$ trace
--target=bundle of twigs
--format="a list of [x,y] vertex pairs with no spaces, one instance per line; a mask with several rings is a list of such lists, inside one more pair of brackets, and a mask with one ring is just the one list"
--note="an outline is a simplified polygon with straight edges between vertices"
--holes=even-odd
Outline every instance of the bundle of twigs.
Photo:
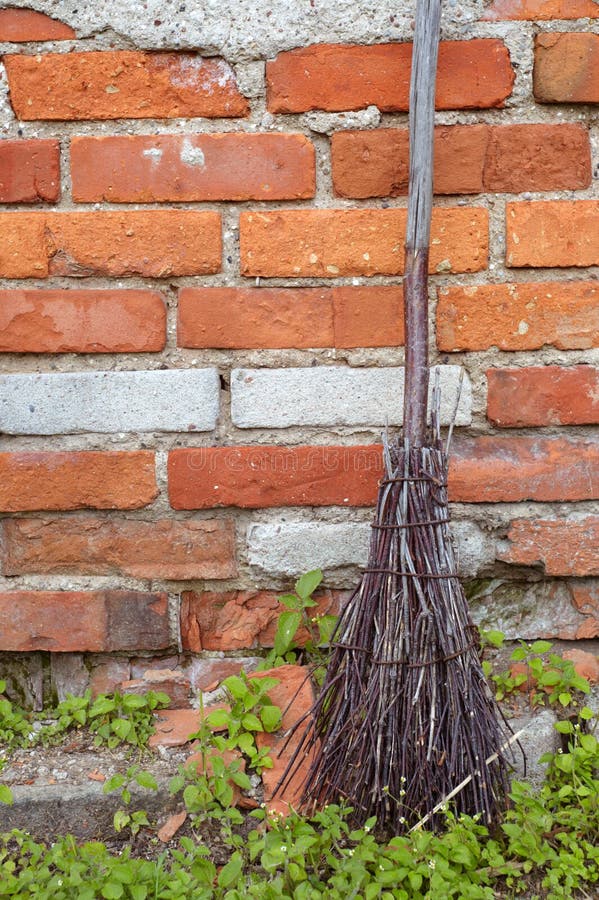
[[326,677],[285,777],[293,776],[301,759],[308,755],[313,759],[303,788],[306,806],[346,800],[357,822],[376,814],[379,827],[398,833],[425,818],[429,828],[437,825],[436,805],[465,781],[451,803],[454,809],[494,820],[506,801],[508,767],[502,749],[506,744],[501,717],[482,672],[478,632],[472,622],[458,574],[450,530],[447,490],[448,448],[441,440],[439,417],[439,387],[435,384],[429,427],[427,423],[428,389],[428,250],[432,201],[432,157],[435,79],[439,36],[440,0],[418,0],[412,69],[410,108],[410,179],[404,287],[406,338],[406,377],[403,432],[399,438],[384,445],[385,476],[380,485],[367,568],[339,620]]

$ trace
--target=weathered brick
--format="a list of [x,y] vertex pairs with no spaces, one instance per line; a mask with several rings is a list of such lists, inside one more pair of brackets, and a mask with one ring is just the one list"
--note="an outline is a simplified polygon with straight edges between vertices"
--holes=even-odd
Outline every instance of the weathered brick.
[[74,137],[71,141],[71,168],[74,200],[81,202],[103,201],[116,202],[203,201],[212,200],[260,200],[305,199],[315,195],[315,154],[312,142],[301,134],[224,134],[86,137]]
[[60,434],[89,432],[206,431],[214,429],[219,412],[220,384],[217,369],[89,372],[50,374],[20,374],[0,376],[0,429],[9,434]]
[[126,679],[117,684],[116,690],[123,693],[142,695],[146,694],[150,691],[159,691],[165,693],[170,699],[170,708],[179,708],[188,707],[190,702],[190,680],[180,671],[167,668],[160,669],[147,669],[140,678]]
[[154,521],[99,518],[88,514],[65,518],[38,518],[4,519],[3,574],[8,575],[39,573],[125,574],[140,578],[188,579],[201,578],[226,578],[236,576],[233,522],[226,520],[179,521],[171,519]]
[[68,352],[91,353],[135,352],[159,351],[164,348],[166,337],[166,309],[161,294],[147,290],[57,290],[0,290],[0,351],[19,353],[63,353]]
[[483,436],[472,438],[459,436],[453,440],[449,469],[449,492],[451,500],[459,502],[513,502],[526,500],[557,501],[591,500],[599,498],[599,447],[596,441],[590,440],[547,437],[521,437]]
[[[244,276],[285,277],[332,277],[358,275],[369,276],[377,274],[397,275],[403,273],[406,209],[303,209],[262,212],[242,212],[240,216],[241,270]],[[488,252],[488,212],[478,207],[439,209],[433,212],[430,272],[462,272],[477,271],[486,267]]]
[[[592,179],[589,135],[587,129],[580,125],[548,125],[544,124],[493,126],[482,125],[467,126],[440,126],[435,130],[434,187],[436,193],[443,194],[490,192],[508,192],[576,189],[588,187]],[[407,129],[379,129],[370,131],[338,132],[333,135],[331,145],[334,189],[340,196],[362,198],[377,196],[395,196],[407,194],[409,166],[409,134]]]
[[36,212],[16,213],[0,212],[0,278],[42,278],[48,276],[48,253],[45,240],[45,214]]
[[[407,111],[408,107],[412,45],[407,43],[368,45],[321,44],[281,53],[266,66],[268,109],[276,113],[294,113],[317,109],[332,111],[352,110],[374,105],[385,112]],[[501,41],[494,39],[477,39],[466,41],[447,41],[440,44],[436,98],[436,108],[447,109],[500,107],[511,93],[514,76],[507,49]]]
[[[279,601],[276,593],[269,591],[233,591],[226,592],[190,591],[182,593],[181,620],[181,636],[183,649],[198,652],[205,650],[229,652],[235,650],[257,647],[271,647],[274,640],[278,618],[285,608]],[[341,592],[323,591],[316,595],[317,606],[312,614],[337,614],[344,596]],[[295,637],[300,643],[308,637],[307,632],[302,631]]]
[[557,19],[562,20],[599,17],[599,8],[593,0],[493,0],[480,18],[484,21],[515,20],[528,20],[537,21]]
[[130,591],[12,591],[0,593],[0,649],[19,652],[43,650],[58,652],[157,650],[171,646],[168,617],[168,600],[166,594]]
[[245,349],[282,348],[396,346],[404,343],[403,324],[403,292],[399,286],[359,287],[310,288],[184,288],[179,292],[177,341],[181,347]]
[[585,621],[580,625],[574,637],[578,639],[590,639],[599,637],[599,580],[583,580],[577,579],[569,582],[573,604],[581,615],[586,617]]
[[98,119],[247,116],[249,104],[238,90],[234,74],[228,63],[218,58],[203,58],[194,53],[154,53],[138,51],[103,51],[79,53],[35,55],[8,55],[4,57],[12,105],[17,117],[23,120],[81,120]]
[[535,99],[540,102],[549,103],[599,103],[599,34],[587,32],[573,33],[542,33],[537,36],[535,42],[535,58],[533,74],[533,87]]
[[58,140],[34,140],[0,140],[0,203],[18,203],[43,201],[52,202],[58,200],[60,195],[60,153]]
[[498,558],[513,564],[526,565],[542,565],[546,574],[551,575],[584,576],[599,575],[599,516],[588,516],[584,518],[542,519],[527,519],[513,521],[508,532],[509,545],[507,549],[498,551]]
[[71,27],[58,20],[36,11],[29,9],[8,8],[0,10],[0,42],[27,42],[53,40],[68,40],[76,38],[76,33]]
[[519,267],[525,266],[550,267],[590,266],[599,264],[599,200],[581,201],[549,201],[508,203],[506,209],[506,262],[508,266]]
[[599,636],[599,597],[596,580],[546,578],[536,581],[493,580],[465,587],[473,620],[481,629],[497,629],[504,633],[507,640],[521,640],[533,641],[540,638],[552,640],[572,640],[587,639]]
[[161,278],[177,275],[207,274],[219,271],[221,263],[221,217],[215,211],[170,210],[78,212],[0,212],[0,277],[13,278],[45,277],[55,275],[82,277],[94,275],[122,276],[137,275]]
[[490,420],[499,426],[530,426],[599,424],[599,367],[582,365],[574,367],[552,366],[517,368],[495,368],[487,371],[488,389],[487,415]]
[[[298,572],[307,571],[315,567],[323,569],[328,574],[331,570],[353,568],[366,565],[371,528],[369,523],[293,522],[285,521],[277,524],[255,524],[250,526],[247,537],[248,560],[251,565],[273,576],[296,576]],[[464,576],[473,576],[494,560],[494,543],[491,537],[472,522],[454,522],[451,527],[459,561],[459,573]]]
[[175,509],[193,509],[226,506],[257,508],[284,506],[372,506],[376,498],[377,483],[383,472],[381,446],[320,446],[284,447],[258,446],[176,449],[170,452],[168,462],[169,499]]
[[595,282],[572,282],[516,283],[444,288],[439,290],[437,309],[437,344],[441,351],[472,350],[484,350],[495,346],[502,350],[530,350],[549,345],[561,350],[599,347],[599,289]]
[[155,458],[153,452],[143,450],[107,452],[97,451],[30,452],[0,453],[0,512],[16,512],[42,510],[68,510],[82,508],[105,509],[134,509],[149,505],[158,495],[155,473]]
[[[283,428],[293,425],[368,425],[401,424],[403,413],[403,388],[405,371],[403,367],[359,368],[332,366],[320,366],[307,368],[269,369],[234,369],[231,374],[231,412],[233,423],[240,428],[270,427]],[[434,369],[439,372],[441,388],[441,421],[447,425],[452,419],[458,394],[461,368],[457,366],[441,366]],[[471,420],[471,394],[470,383],[466,375],[463,383],[456,420],[457,424],[469,424]]]

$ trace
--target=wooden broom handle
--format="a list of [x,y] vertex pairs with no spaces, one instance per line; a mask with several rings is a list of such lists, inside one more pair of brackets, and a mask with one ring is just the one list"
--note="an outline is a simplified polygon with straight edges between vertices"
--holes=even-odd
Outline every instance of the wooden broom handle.
[[417,0],[411,74],[409,112],[410,136],[410,157],[407,224],[405,249],[404,312],[406,353],[404,407],[404,437],[411,447],[423,446],[426,438],[429,371],[428,358],[428,265],[431,217],[433,201],[433,165],[434,107],[441,10],[441,0]]

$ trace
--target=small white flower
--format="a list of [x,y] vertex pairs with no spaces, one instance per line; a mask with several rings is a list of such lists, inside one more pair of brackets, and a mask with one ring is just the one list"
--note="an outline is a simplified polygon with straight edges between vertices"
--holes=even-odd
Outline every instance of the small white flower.
[[287,846],[282,844],[280,848],[283,853],[287,852]]
[[428,865],[431,870],[434,870],[436,866],[436,863],[434,859],[430,859],[428,862]]

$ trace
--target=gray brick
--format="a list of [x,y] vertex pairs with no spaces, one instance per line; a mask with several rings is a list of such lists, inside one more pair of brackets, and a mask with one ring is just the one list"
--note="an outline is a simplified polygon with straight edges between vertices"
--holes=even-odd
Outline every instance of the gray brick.
[[[368,523],[291,522],[279,524],[256,524],[249,529],[247,541],[249,564],[272,576],[288,576],[297,577],[306,571],[320,567],[326,572],[349,567],[362,566],[366,564],[371,529]],[[494,561],[494,540],[472,522],[456,522],[451,525],[459,561],[459,571],[462,576],[472,576]]]
[[117,432],[145,432],[208,431],[214,429],[219,411],[219,377],[215,368],[196,370],[171,370],[46,374],[21,374],[0,376],[0,431],[10,434],[62,434],[88,432],[110,433]]
[[[307,368],[269,369],[237,369],[232,371],[231,386],[233,423],[239,428],[286,427],[297,425],[347,426],[371,426],[400,425],[402,420],[404,367],[356,368],[333,366],[320,366]],[[440,366],[441,398],[441,419],[443,424],[449,424],[455,405],[460,372],[460,366]],[[471,386],[469,380],[465,375],[457,416],[456,425],[468,425],[471,421]]]

